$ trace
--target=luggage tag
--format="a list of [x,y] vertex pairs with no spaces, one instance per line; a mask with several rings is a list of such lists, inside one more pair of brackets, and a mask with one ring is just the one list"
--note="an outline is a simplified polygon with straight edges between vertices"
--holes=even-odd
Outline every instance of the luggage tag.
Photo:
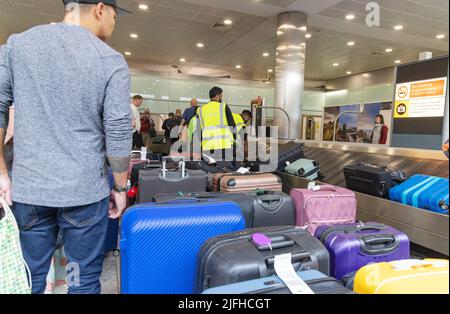
[[146,161],[147,159],[147,148],[145,147],[141,147],[141,161]]
[[293,294],[315,294],[311,289],[297,274],[291,262],[292,258],[292,253],[280,255],[275,256],[275,261],[274,266],[277,276],[281,279],[291,292]]
[[250,169],[249,168],[245,168],[241,167],[242,168],[239,168],[236,172],[243,175],[249,173],[250,171]]
[[308,190],[311,190],[315,192],[320,190],[320,186],[318,184],[317,186],[315,182],[310,182],[308,185]]

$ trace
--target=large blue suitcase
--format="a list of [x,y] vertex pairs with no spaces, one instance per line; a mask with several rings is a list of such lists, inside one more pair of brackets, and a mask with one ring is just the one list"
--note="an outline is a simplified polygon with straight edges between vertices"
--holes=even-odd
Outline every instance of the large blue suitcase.
[[197,255],[204,242],[210,238],[224,234],[239,231],[245,229],[245,220],[241,213],[241,209],[234,202],[210,201],[203,201],[192,199],[165,203],[155,203],[139,204],[128,209],[122,219],[120,247],[121,257],[121,293],[126,294],[193,294],[196,282]]
[[[285,285],[276,275],[270,277],[247,281],[209,289],[202,292],[202,294],[219,294],[223,295],[248,294],[290,294],[289,290]],[[338,280],[327,276],[316,270],[311,270],[307,271],[303,271],[296,273],[311,289],[316,294],[353,294],[353,292],[345,287]]]
[[422,175],[414,175],[403,183],[391,189],[389,193],[389,198],[394,201],[420,208],[443,214],[448,214],[449,200],[449,180],[447,179],[437,177]]

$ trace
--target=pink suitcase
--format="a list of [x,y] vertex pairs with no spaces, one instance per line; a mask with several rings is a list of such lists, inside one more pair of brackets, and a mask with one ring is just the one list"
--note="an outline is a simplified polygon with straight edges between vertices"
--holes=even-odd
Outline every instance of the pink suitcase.
[[309,232],[313,235],[318,227],[324,225],[332,225],[339,224],[354,223],[356,219],[356,197],[354,192],[347,189],[328,185],[321,185],[317,191],[306,189],[292,189],[291,196],[295,204],[297,215],[296,222],[297,226],[306,227]]

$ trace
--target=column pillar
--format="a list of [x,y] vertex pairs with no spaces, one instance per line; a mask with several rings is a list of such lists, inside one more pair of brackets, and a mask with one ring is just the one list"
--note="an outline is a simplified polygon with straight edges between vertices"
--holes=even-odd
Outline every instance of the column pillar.
[[287,12],[279,15],[278,20],[277,38],[278,38],[276,62],[276,101],[275,106],[284,109],[289,114],[290,120],[290,130],[287,121],[286,115],[280,110],[274,110],[274,125],[279,127],[279,134],[280,138],[296,138],[300,139],[302,122],[302,98],[304,87],[305,55],[306,49],[307,16],[303,13],[299,12]]

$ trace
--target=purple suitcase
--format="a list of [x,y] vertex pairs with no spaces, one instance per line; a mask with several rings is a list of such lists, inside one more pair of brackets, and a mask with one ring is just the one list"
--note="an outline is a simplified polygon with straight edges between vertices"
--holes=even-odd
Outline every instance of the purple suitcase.
[[335,225],[331,226],[321,226],[316,230],[315,237],[319,239],[326,247],[330,254],[330,275],[336,279],[341,280],[347,275],[357,271],[368,264],[401,260],[410,258],[410,243],[407,235],[391,227],[373,222],[364,224],[360,223]]

